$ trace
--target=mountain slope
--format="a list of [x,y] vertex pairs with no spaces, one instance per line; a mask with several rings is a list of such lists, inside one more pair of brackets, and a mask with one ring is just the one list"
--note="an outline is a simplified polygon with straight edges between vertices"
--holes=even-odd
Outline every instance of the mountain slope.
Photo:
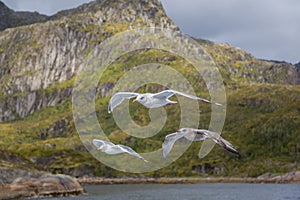
[[[115,34],[133,28],[155,26],[180,30],[167,16],[158,0],[122,0],[112,1],[98,0],[73,9],[59,12],[44,22],[0,31],[0,136],[1,168],[28,168],[34,170],[43,170],[55,173],[67,173],[76,176],[93,175],[114,176],[125,175],[101,164],[88,154],[79,139],[73,122],[71,97],[76,71],[87,55],[96,45]],[[225,138],[237,146],[243,156],[240,160],[216,146],[206,159],[199,160],[197,156],[201,143],[194,143],[181,158],[166,168],[146,175],[151,176],[186,176],[211,174],[215,175],[256,176],[266,172],[281,173],[299,169],[298,165],[300,148],[299,143],[299,106],[300,98],[299,77],[296,67],[290,64],[258,60],[248,53],[238,48],[223,44],[197,39],[214,60],[220,71],[226,87],[228,110],[223,134]],[[150,151],[160,148],[162,140],[166,134],[175,131],[179,123],[180,110],[178,106],[167,108],[169,118],[166,125],[160,133],[153,138],[141,140],[126,135],[118,129],[111,115],[107,114],[107,109],[110,93],[116,82],[123,74],[134,66],[141,64],[158,62],[172,67],[182,73],[196,89],[197,95],[209,98],[209,94],[202,79],[188,62],[167,52],[145,49],[121,57],[109,67],[97,89],[99,93],[96,100],[96,108],[101,125],[112,141],[130,146],[139,152]],[[133,105],[131,114],[137,123],[144,125],[148,123],[149,117],[143,114],[146,110],[137,105]],[[201,128],[208,128],[211,112],[210,106],[201,104]],[[156,92],[163,88],[152,85],[141,89],[142,92]]]

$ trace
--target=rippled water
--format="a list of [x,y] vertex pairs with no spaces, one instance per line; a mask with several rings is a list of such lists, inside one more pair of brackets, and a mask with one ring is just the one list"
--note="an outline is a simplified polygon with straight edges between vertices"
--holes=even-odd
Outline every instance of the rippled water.
[[53,200],[115,200],[121,199],[124,200],[195,200],[267,200],[300,200],[300,185],[294,184],[250,184],[228,183],[201,183],[197,184],[139,184],[117,185],[92,185],[84,187],[89,194],[75,197],[55,198],[47,198]]

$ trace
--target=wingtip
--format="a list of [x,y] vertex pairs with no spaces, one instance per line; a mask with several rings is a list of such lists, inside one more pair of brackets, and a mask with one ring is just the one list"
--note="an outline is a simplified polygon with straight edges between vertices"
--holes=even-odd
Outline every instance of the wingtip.
[[163,151],[162,156],[165,161],[167,159],[167,155],[163,154],[165,153]]
[[232,153],[236,154],[240,159],[241,155],[236,149],[227,148],[226,150],[227,150]]

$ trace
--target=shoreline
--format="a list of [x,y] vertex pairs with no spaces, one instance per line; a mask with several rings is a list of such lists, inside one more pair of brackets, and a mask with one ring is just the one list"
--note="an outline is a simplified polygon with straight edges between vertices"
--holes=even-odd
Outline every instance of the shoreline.
[[158,177],[160,178],[146,177],[137,178],[129,177],[116,178],[94,177],[89,177],[75,178],[67,175],[59,174],[56,175],[52,174],[42,174],[38,177],[32,177],[33,175],[25,177],[18,177],[11,183],[5,183],[0,180],[0,200],[31,197],[46,197],[79,195],[85,193],[83,186],[86,185],[98,185],[121,184],[185,184],[208,183],[233,183],[274,184],[300,184],[300,171],[294,171],[282,175],[267,173],[255,178],[253,177]]
[[77,178],[77,181],[82,185],[94,185],[117,184],[184,184],[207,183],[255,183],[278,184],[300,184],[300,171],[296,171],[298,172],[293,172],[282,175],[277,175],[265,174],[261,176],[255,178],[247,177],[217,177],[195,178],[183,177],[185,178],[179,177],[171,177],[149,178],[130,178],[132,177],[124,178],[111,178],[97,177],[81,178]]

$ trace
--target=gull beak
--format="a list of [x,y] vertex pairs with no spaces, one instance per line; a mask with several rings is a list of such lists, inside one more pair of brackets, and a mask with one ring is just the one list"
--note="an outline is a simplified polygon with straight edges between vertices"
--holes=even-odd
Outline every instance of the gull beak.
[[137,99],[134,99],[132,102],[135,103],[133,102],[137,102]]

